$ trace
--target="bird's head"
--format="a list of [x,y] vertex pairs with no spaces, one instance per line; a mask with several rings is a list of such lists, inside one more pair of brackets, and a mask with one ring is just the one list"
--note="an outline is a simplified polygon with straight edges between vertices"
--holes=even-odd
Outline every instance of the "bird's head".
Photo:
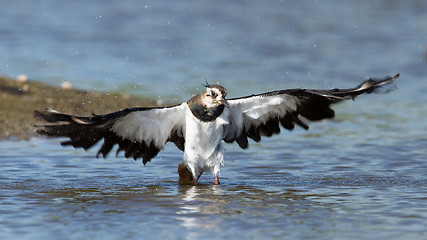
[[226,99],[225,98],[227,94],[226,90],[223,86],[217,85],[206,85],[206,92],[202,94],[202,100],[203,104],[207,106],[209,108],[215,108],[219,106],[223,105],[229,108],[230,107]]

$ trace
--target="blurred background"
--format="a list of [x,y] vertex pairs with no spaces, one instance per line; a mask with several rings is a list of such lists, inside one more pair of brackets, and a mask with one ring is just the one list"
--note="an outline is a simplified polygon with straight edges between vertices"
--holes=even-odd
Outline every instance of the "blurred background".
[[121,1],[68,1],[46,0],[35,3],[29,0],[2,2],[0,25],[0,74],[11,77],[24,74],[33,79],[59,86],[64,81],[69,81],[75,88],[102,91],[119,91],[137,95],[183,101],[200,89],[203,82],[221,83],[229,89],[230,96],[239,96],[262,91],[292,87],[339,87],[352,85],[368,77],[383,77],[401,72],[404,84],[417,85],[417,89],[426,90],[426,84],[421,80],[427,73],[425,57],[427,48],[427,2],[418,0],[400,1],[353,1],[346,3],[339,1],[217,1],[141,1],[137,0]]

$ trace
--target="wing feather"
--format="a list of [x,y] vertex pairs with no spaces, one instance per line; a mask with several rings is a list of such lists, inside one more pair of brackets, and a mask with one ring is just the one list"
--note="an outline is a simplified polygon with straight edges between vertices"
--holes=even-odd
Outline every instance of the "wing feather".
[[103,144],[96,155],[106,157],[115,145],[118,144],[117,155],[120,151],[124,151],[126,158],[142,158],[144,165],[159,153],[167,142],[173,142],[180,150],[184,150],[185,139],[183,134],[185,121],[185,110],[186,104],[183,104],[169,107],[147,108],[130,108],[115,112],[103,115],[95,115],[88,117],[82,117],[74,116],[62,113],[49,109],[38,111],[34,111],[34,116],[43,119],[53,124],[38,126],[37,133],[51,137],[67,137],[69,139],[60,143],[63,145],[71,145],[76,148],[88,149],[102,139],[104,139]]
[[294,129],[295,124],[307,130],[309,127],[305,120],[316,121],[324,119],[333,118],[335,113],[330,107],[331,104],[354,98],[361,94],[374,92],[393,82],[400,75],[398,74],[393,77],[387,77],[383,79],[369,79],[363,82],[355,88],[345,89],[318,90],[300,89],[292,89],[275,91],[239,98],[229,99],[230,110],[229,119],[230,123],[227,127],[224,141],[230,143],[236,141],[242,149],[249,147],[247,138],[251,138],[255,141],[260,141],[262,136],[269,136],[280,133],[280,125],[286,129],[290,130]]

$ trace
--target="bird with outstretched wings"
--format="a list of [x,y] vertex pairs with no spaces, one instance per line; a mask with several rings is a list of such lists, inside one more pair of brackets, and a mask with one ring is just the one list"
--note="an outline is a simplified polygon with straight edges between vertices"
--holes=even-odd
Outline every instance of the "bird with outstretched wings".
[[355,88],[322,90],[298,89],[280,90],[238,98],[226,99],[227,92],[225,88],[219,85],[206,85],[206,91],[195,96],[186,102],[177,105],[166,107],[140,107],[130,108],[102,115],[83,116],[73,116],[50,109],[34,111],[34,116],[45,120],[50,123],[42,126],[38,126],[37,133],[51,137],[65,137],[69,139],[60,143],[64,145],[70,145],[76,148],[88,149],[98,142],[103,139],[103,143],[96,155],[106,157],[115,145],[118,145],[117,154],[123,151],[126,158],[142,159],[144,165],[159,153],[164,147],[167,142],[173,142],[184,154],[183,161],[179,164],[178,171],[182,181],[186,180],[196,184],[202,173],[208,171],[213,173],[215,177],[214,184],[219,184],[219,177],[220,166],[224,164],[224,152],[222,141],[229,143],[236,142],[243,149],[248,148],[248,138],[259,142],[263,136],[269,137],[280,132],[282,127],[291,131],[297,125],[305,129],[309,128],[308,121],[316,121],[334,117],[334,112],[331,108],[331,104],[354,98],[361,94],[374,92],[393,82],[400,74],[382,79],[369,79],[363,82]]

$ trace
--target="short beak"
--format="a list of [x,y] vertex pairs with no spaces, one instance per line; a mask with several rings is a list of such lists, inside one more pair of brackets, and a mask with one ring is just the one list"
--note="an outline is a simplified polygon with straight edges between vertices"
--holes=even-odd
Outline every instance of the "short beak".
[[222,104],[228,108],[230,108],[230,106],[228,102],[227,103],[226,99],[223,98],[221,101]]

